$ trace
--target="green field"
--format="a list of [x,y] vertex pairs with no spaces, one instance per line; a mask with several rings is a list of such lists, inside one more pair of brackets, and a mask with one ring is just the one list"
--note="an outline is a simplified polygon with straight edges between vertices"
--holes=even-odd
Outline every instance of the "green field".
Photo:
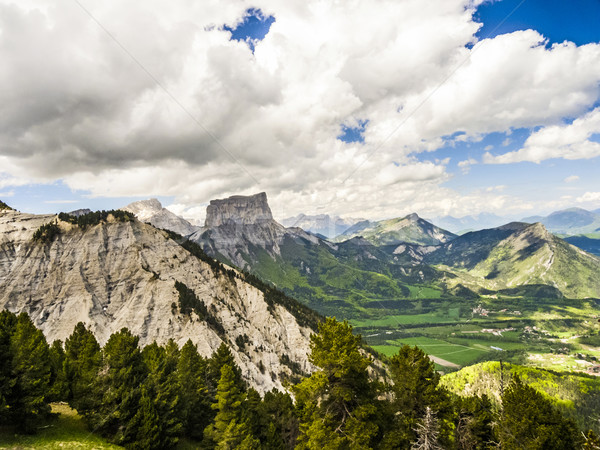
[[52,405],[52,412],[57,414],[57,417],[53,419],[46,425],[37,430],[36,435],[27,435],[15,434],[14,431],[4,428],[0,428],[0,449],[120,449],[122,447],[111,444],[107,442],[100,437],[89,432],[86,428],[81,418],[75,410],[71,409],[68,405],[60,403],[56,403]]

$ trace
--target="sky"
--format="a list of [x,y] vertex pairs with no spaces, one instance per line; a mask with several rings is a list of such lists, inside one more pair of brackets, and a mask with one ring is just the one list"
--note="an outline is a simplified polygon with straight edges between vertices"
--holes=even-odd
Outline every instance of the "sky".
[[600,209],[600,0],[347,0],[256,0],[191,0],[128,2],[113,0],[0,0],[0,199],[23,212],[48,213],[84,208],[111,209],[154,196],[175,213],[201,222],[210,199],[266,192],[275,218],[324,213],[372,219],[389,218],[416,212],[425,217],[474,215],[485,211],[514,219],[571,207]]

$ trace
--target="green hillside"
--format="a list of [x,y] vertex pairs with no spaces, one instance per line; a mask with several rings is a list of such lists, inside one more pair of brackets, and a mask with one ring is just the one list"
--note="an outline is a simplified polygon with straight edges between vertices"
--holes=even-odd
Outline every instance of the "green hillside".
[[486,393],[498,406],[500,402],[501,391],[508,386],[512,378],[516,375],[526,384],[534,388],[541,393],[555,405],[565,416],[573,418],[582,429],[593,429],[600,433],[600,378],[579,373],[562,373],[536,368],[493,361],[474,365],[453,373],[445,375],[441,378],[441,384],[453,392],[462,396],[481,395]]

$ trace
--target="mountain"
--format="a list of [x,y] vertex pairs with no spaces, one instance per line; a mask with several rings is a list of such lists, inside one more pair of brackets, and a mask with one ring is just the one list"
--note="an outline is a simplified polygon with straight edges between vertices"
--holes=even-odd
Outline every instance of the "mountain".
[[186,237],[199,229],[186,220],[178,216],[162,206],[162,204],[156,199],[151,199],[134,202],[120,209],[133,213],[140,221],[149,223],[160,229],[166,229],[172,231]]
[[464,234],[465,232],[496,227],[506,223],[506,219],[491,213],[481,213],[477,215],[470,215],[457,218],[449,215],[447,216],[437,217],[431,220],[431,222],[442,228],[450,231],[456,234]]
[[334,241],[339,242],[358,236],[361,236],[374,245],[379,246],[396,245],[402,243],[407,243],[423,245],[436,245],[444,243],[453,239],[457,236],[420,218],[417,214],[413,213],[405,217],[379,221],[375,222],[364,221],[356,224],[345,232],[338,236]]
[[297,227],[311,233],[323,236],[326,238],[333,238],[342,233],[355,224],[363,220],[364,219],[346,218],[342,218],[338,216],[331,216],[326,214],[316,215],[310,215],[300,214],[296,216],[281,220],[281,224],[286,227]]
[[[220,200],[212,200],[208,206],[205,227],[188,237],[213,257],[240,267],[274,284],[285,292],[323,314],[341,317],[351,317],[357,314],[377,314],[379,310],[379,301],[410,297],[412,292],[410,286],[439,278],[440,274],[436,270],[421,266],[418,260],[404,255],[394,255],[362,238],[353,238],[339,244],[335,244],[298,228],[286,228],[273,219],[268,204],[266,194],[261,193],[251,196],[236,196]],[[364,304],[370,304],[370,310],[365,311]]]
[[529,285],[543,285],[550,286],[569,298],[600,297],[600,259],[573,246],[552,234],[540,223],[530,224],[515,222],[497,228],[467,233],[440,247],[424,256],[423,262],[451,272],[457,277],[448,281],[449,285],[460,283],[468,287],[478,286],[491,290],[511,289]]
[[15,312],[27,312],[50,341],[68,338],[77,322],[82,321],[92,330],[102,345],[114,331],[126,327],[140,337],[141,346],[156,341],[162,344],[172,337],[180,346],[190,338],[204,356],[209,356],[223,341],[228,344],[246,379],[261,392],[282,387],[282,383],[300,372],[309,372],[312,367],[308,361],[309,337],[319,319],[313,312],[254,278],[226,267],[205,255],[196,245],[137,220],[131,214],[120,211],[76,217],[67,215],[32,215],[4,209],[0,214],[0,307]]
[[568,236],[564,238],[565,241],[587,252],[600,257],[600,239],[596,238],[591,238],[587,236],[583,235],[577,235],[573,236]]
[[591,212],[581,208],[571,208],[554,212],[547,216],[533,216],[522,219],[523,222],[531,223],[540,222],[551,232],[564,235],[575,235],[600,232],[600,214],[597,212]]

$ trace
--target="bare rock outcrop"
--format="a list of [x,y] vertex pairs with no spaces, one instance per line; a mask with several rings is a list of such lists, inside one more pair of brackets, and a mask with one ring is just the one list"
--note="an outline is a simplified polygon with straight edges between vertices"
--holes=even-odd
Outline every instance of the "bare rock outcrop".
[[[310,328],[300,325],[296,317],[280,304],[267,304],[264,292],[246,282],[243,275],[231,269],[224,270],[202,261],[169,237],[166,233],[139,221],[121,222],[108,218],[106,222],[82,230],[53,216],[38,216],[3,210],[0,214],[0,307],[15,312],[26,311],[50,341],[68,338],[77,322],[83,321],[103,344],[112,333],[126,327],[139,336],[142,346],[155,341],[163,343],[172,337],[180,346],[190,338],[207,357],[224,341],[228,344],[246,379],[261,393],[274,388],[282,389],[282,380],[293,375],[288,363],[282,364],[282,356],[286,355],[305,372],[310,372],[311,366],[308,360]],[[183,283],[205,304],[209,313],[221,327],[216,327],[194,313],[182,314],[178,306],[179,295],[175,285],[176,281]],[[61,232],[50,242],[33,241],[33,234],[41,225],[56,220]],[[240,349],[235,340],[241,336],[246,343]]]

